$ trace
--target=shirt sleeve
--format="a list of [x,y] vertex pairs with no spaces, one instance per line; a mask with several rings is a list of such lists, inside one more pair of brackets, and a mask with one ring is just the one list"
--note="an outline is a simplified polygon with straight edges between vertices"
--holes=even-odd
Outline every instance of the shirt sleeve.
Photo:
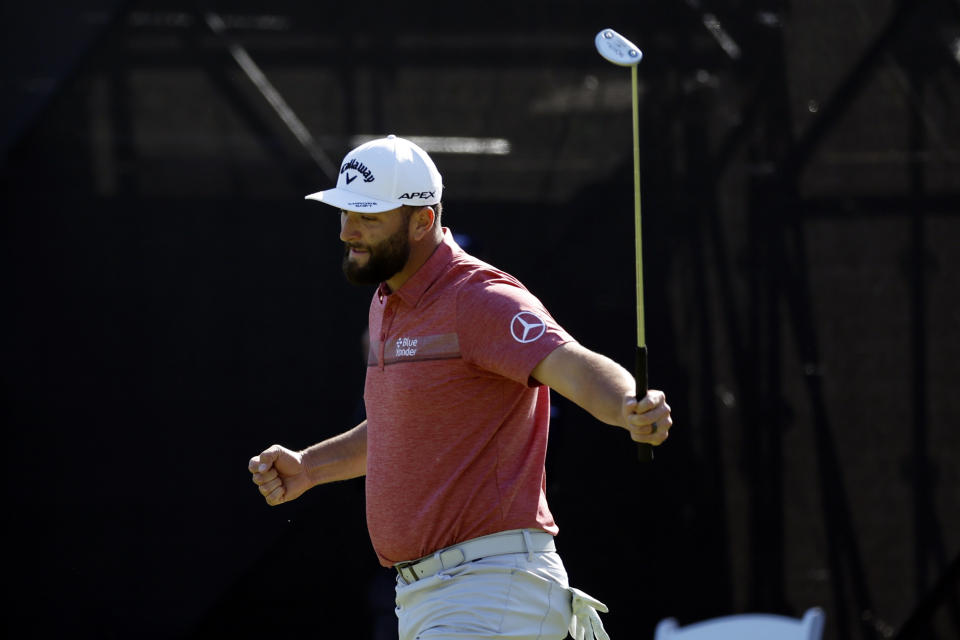
[[534,368],[558,346],[574,340],[550,315],[540,301],[519,283],[508,277],[495,277],[476,282],[471,282],[462,287],[458,296],[457,311],[457,330],[462,358],[469,364],[525,385],[534,386],[539,384],[529,376]]

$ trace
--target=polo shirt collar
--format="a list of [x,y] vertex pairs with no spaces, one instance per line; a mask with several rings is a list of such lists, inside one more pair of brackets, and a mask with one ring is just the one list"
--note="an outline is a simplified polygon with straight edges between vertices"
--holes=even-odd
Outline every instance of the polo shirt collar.
[[[454,239],[448,228],[444,227],[442,241],[423,265],[394,293],[406,304],[412,307],[416,307],[423,295],[440,276],[446,272],[455,254],[463,252]],[[381,283],[378,289],[378,293],[381,299],[388,293],[385,283]]]

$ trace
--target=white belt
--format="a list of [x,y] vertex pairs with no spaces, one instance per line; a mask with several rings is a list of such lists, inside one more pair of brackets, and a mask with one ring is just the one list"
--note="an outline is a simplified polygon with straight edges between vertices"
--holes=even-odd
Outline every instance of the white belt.
[[526,530],[511,530],[472,539],[440,550],[429,556],[423,558],[394,565],[402,579],[408,584],[433,575],[442,570],[451,568],[467,562],[490,556],[514,553],[541,553],[556,551],[553,535],[542,531]]

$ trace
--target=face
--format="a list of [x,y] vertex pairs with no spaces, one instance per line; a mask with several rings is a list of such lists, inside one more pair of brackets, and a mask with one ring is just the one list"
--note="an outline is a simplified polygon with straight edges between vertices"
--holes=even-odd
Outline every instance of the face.
[[408,233],[409,221],[413,211],[408,207],[401,207],[387,212],[375,214],[367,214],[359,212],[341,211],[341,239],[345,245],[345,253],[342,264],[343,272],[350,283],[360,285],[376,285],[386,281],[403,269],[410,257],[410,246]]

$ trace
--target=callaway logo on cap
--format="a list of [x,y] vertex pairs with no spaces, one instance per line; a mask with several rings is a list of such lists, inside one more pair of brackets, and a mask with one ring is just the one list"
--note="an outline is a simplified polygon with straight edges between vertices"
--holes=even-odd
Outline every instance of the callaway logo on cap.
[[308,195],[304,198],[319,201],[339,209],[377,213],[391,210],[403,205],[425,206],[441,202],[442,180],[437,168],[424,150],[409,140],[390,135],[364,143],[347,154],[341,165],[336,187]]

